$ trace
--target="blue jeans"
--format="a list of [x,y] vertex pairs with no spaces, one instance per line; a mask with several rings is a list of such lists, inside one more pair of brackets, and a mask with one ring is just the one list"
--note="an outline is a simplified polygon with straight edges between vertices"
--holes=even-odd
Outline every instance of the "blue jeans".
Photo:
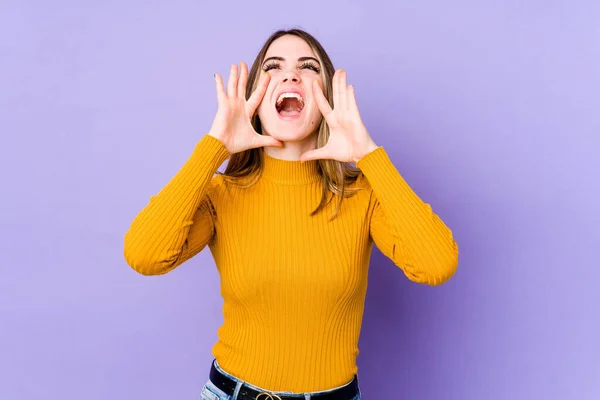
[[[262,388],[250,384],[224,371],[218,364],[215,359],[214,362],[215,368],[221,373],[233,380],[237,382],[236,390],[235,390],[234,395],[228,395],[216,387],[209,379],[204,386],[200,396],[202,400],[237,400],[237,394],[242,386],[244,385],[258,391],[268,391]],[[310,400],[312,395],[326,393],[339,388],[332,388],[334,389],[316,392],[309,392],[301,394],[290,392],[268,392],[270,393],[275,394],[280,396],[284,395],[289,396],[296,397],[300,400]],[[360,389],[358,394],[353,400],[360,400]],[[269,397],[262,396],[267,400]]]

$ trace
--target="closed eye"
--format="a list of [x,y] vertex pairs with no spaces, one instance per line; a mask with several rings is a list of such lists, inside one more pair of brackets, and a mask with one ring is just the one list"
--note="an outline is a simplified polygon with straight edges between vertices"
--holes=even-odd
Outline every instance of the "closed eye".
[[[320,73],[320,66],[318,62],[314,58],[310,57],[303,57],[298,60],[302,62],[299,67],[301,69],[309,69],[317,73]],[[281,65],[280,61],[285,60],[281,57],[270,57],[267,61],[263,67],[264,72],[276,69],[281,69]]]
[[320,73],[320,70],[318,66],[316,63],[309,61],[305,61],[305,62],[301,64],[301,68],[307,68],[312,70],[317,73]]
[[268,71],[276,68],[279,69],[280,67],[280,63],[278,62],[273,61],[268,63],[263,67],[264,72],[265,71]]

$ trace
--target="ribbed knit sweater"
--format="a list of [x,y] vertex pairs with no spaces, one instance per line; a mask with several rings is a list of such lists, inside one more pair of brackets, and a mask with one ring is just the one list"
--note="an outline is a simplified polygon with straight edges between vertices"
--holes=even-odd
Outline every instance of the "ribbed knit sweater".
[[207,134],[197,144],[188,160],[171,180],[137,215],[125,236],[124,256],[130,266],[143,275],[165,274],[209,246],[220,276],[224,323],[218,330],[218,339],[212,353],[224,370],[254,385],[267,390],[301,392],[324,390],[346,384],[358,370],[356,361],[367,286],[368,266],[373,243],[412,281],[436,286],[449,279],[458,267],[458,248],[448,227],[412,190],[391,162],[383,147],[379,147],[357,162],[361,174],[353,187],[363,188],[352,197],[344,199],[340,212],[334,220],[329,220],[336,200],[314,216],[309,216],[319,203],[323,191],[316,160],[307,162],[280,160],[264,154],[264,169],[257,183],[246,189],[228,185],[216,171],[230,156],[223,143]]

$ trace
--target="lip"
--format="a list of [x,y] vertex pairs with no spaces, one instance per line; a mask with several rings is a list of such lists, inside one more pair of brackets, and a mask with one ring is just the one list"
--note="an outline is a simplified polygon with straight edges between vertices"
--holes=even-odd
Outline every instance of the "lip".
[[277,113],[278,118],[282,120],[295,120],[301,117],[301,111],[298,115],[294,116],[282,116],[281,114]]
[[276,106],[277,100],[281,94],[286,93],[295,93],[301,95],[304,100],[305,106],[306,104],[306,98],[303,90],[302,90],[298,88],[290,88],[286,89],[283,89],[277,93],[276,92],[276,96],[274,98],[274,103]]
[[[304,91],[298,88],[286,88],[288,89],[283,89],[278,92],[274,98],[274,102],[275,108],[276,110],[276,106],[277,100],[281,94],[286,93],[295,93],[301,95],[304,100],[304,107],[306,107],[306,99]],[[278,117],[283,120],[294,120],[299,118],[302,114],[303,109],[297,116],[290,117],[290,116],[285,117],[280,114],[275,110]]]

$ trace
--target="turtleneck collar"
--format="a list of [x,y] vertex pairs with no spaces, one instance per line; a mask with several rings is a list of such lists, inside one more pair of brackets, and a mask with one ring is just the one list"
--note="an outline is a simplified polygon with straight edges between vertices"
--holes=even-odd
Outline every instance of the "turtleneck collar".
[[262,177],[267,180],[282,184],[293,185],[297,185],[310,183],[319,180],[320,176],[318,172],[318,162],[313,160],[302,163],[300,160],[287,160],[279,159],[269,156],[263,149],[262,153],[263,159],[263,164]]

